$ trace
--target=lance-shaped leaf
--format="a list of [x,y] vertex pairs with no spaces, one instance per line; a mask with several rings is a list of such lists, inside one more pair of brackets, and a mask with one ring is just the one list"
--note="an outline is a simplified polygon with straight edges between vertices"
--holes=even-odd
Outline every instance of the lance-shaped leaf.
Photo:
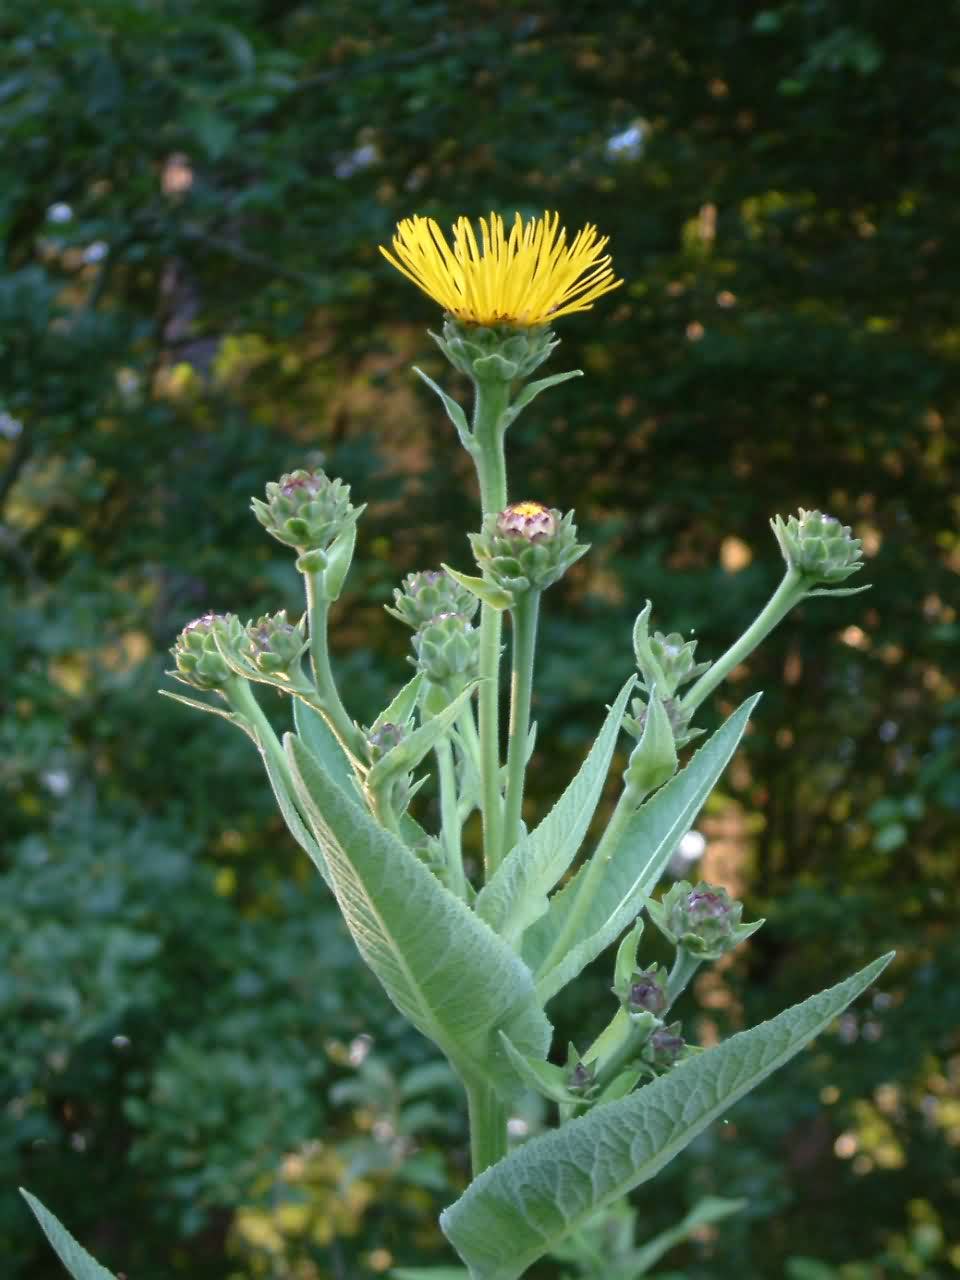
[[511,424],[528,405],[543,391],[551,387],[583,375],[583,371],[578,369],[549,376],[527,384],[523,387],[504,414],[505,425]]
[[350,760],[333,731],[321,713],[298,697],[294,702],[294,721],[297,733],[320,764],[325,768],[332,779],[352,797],[358,795],[356,776]]
[[35,1197],[22,1188],[21,1193],[40,1225],[52,1247],[74,1280],[116,1280],[113,1274],[109,1272],[89,1255],[50,1211]]
[[472,451],[474,447],[473,435],[471,431],[464,411],[461,405],[444,391],[438,384],[419,368],[414,365],[413,370],[417,375],[440,399],[449,418],[456,429],[461,442],[468,451]]
[[452,702],[436,715],[425,721],[414,731],[389,750],[370,770],[367,780],[368,788],[374,792],[388,779],[399,773],[409,772],[419,764],[441,738],[447,734],[476,687],[474,682],[454,698]]
[[747,1200],[707,1196],[700,1200],[696,1206],[676,1225],[663,1231],[632,1254],[627,1263],[631,1278],[644,1275],[670,1250],[704,1226],[711,1225],[742,1210],[748,1204]]
[[549,894],[573,861],[592,819],[602,792],[629,696],[637,679],[632,675],[622,688],[585,760],[555,805],[534,831],[520,839],[479,894],[476,905],[476,912],[513,945],[517,944],[525,929],[547,911]]
[[577,930],[577,938],[563,955],[555,954],[557,939],[562,937],[571,911],[577,903],[585,875],[586,865],[550,900],[548,911],[527,932],[523,941],[523,956],[536,975],[540,997],[544,1003],[570,981],[635,919],[645,900],[654,889],[680,839],[687,832],[733,754],[747,725],[748,718],[760,695],[748,699],[696,753],[686,767],[647,801],[633,816],[611,854],[586,907],[576,907],[582,914]]
[[305,824],[290,792],[287,778],[278,763],[271,757],[270,753],[261,749],[261,756],[277,803],[289,831],[299,845],[309,856],[328,885],[329,877],[323,852]]
[[654,1175],[744,1095],[803,1048],[875,980],[893,956],[886,955],[843,982],[704,1053],[680,1063],[667,1074],[622,1099],[597,1106],[588,1115],[534,1139],[481,1174],[441,1217],[441,1228],[471,1272],[472,1280],[517,1280],[529,1266],[593,1215]]
[[285,743],[300,801],[323,852],[333,890],[359,950],[382,983],[394,1004],[420,1031],[436,1043],[463,1077],[486,1080],[506,1099],[519,1090],[518,1079],[496,1034],[503,1029],[521,1054],[544,1059],[550,1042],[550,1025],[537,1002],[531,974],[516,954],[439,881],[422,862],[327,777],[296,737],[287,734]]
[[483,603],[488,605],[499,612],[511,607],[515,601],[512,594],[484,578],[465,574],[452,568],[445,563],[441,566],[446,573]]

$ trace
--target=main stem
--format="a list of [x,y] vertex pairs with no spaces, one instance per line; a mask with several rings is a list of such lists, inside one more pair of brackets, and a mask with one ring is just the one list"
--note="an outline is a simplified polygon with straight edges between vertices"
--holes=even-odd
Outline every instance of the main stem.
[[507,1146],[506,1114],[503,1106],[492,1089],[482,1081],[466,1083],[470,1133],[472,1172],[474,1179],[487,1168],[501,1159],[506,1154]]
[[[485,875],[488,880],[498,866],[503,854],[503,816],[500,786],[499,685],[502,615],[487,604],[482,604],[479,647],[479,727],[481,747],[481,805],[483,822]],[[507,488],[502,419],[509,402],[509,386],[498,382],[477,382],[474,410],[474,458],[478,474],[483,515],[501,511],[507,504]]]
[[364,759],[364,744],[359,731],[344,707],[333,674],[328,651],[328,619],[330,603],[323,595],[316,573],[306,572],[304,576],[307,604],[311,670],[326,720],[350,758]]
[[688,691],[681,701],[681,706],[685,712],[691,713],[704,701],[732,670],[748,656],[775,627],[791,609],[804,598],[805,592],[801,575],[791,567],[787,571],[779,586],[764,608],[744,634],[712,665]]
[[511,702],[507,763],[506,798],[504,815],[503,850],[506,854],[515,846],[520,834],[530,720],[530,710],[540,596],[540,590],[531,590],[519,597],[511,613],[513,624]]

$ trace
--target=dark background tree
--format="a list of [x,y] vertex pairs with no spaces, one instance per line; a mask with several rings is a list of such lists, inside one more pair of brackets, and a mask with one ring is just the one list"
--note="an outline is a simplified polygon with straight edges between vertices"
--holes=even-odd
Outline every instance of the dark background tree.
[[[960,374],[956,7],[874,0],[753,3],[273,3],[171,0],[8,0],[0,14],[0,235],[0,543],[4,669],[2,878],[0,1248],[16,1280],[49,1276],[52,1262],[11,1188],[27,1183],[111,1266],[141,1279],[374,1275],[396,1262],[441,1260],[435,1214],[467,1176],[456,1092],[362,971],[319,883],[283,832],[246,741],[155,696],[175,632],[207,606],[249,615],[298,603],[296,572],[244,509],[285,468],[322,461],[368,503],[352,585],[335,618],[335,655],[358,717],[370,720],[403,675],[405,638],[380,608],[405,570],[466,557],[463,512],[476,509],[470,471],[437,407],[413,385],[410,357],[450,381],[424,333],[436,311],[376,253],[402,215],[560,210],[568,227],[599,223],[627,285],[588,315],[564,321],[555,365],[589,373],[540,399],[510,433],[516,492],[576,510],[595,551],[549,600],[535,710],[540,725],[531,796],[541,806],[559,791],[630,663],[629,625],[647,596],[662,627],[700,636],[703,657],[719,654],[763,602],[781,570],[766,518],[804,506],[824,506],[865,539],[870,595],[810,602],[766,643],[711,710],[711,724],[742,690],[766,689],[753,734],[703,818],[704,871],[740,889],[769,923],[731,967],[700,985],[685,1010],[707,1037],[768,1015],[894,944],[901,954],[886,987],[636,1199],[645,1229],[666,1225],[704,1191],[748,1196],[747,1212],[669,1259],[683,1276],[861,1280],[954,1274],[960,1260],[957,821],[960,810],[957,439]],[[602,1010],[609,963],[555,1010],[561,1040]]]

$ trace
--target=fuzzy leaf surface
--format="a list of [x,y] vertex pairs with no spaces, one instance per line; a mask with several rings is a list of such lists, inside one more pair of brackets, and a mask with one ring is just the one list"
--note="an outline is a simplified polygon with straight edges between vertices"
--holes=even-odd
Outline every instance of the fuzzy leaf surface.
[[588,1114],[529,1142],[484,1172],[441,1217],[441,1227],[475,1280],[517,1280],[528,1267],[597,1212],[653,1176],[743,1096],[802,1049],[876,979],[893,956],[887,954],[843,982],[698,1056],[685,1060],[668,1073],[622,1099],[597,1106]]
[[517,944],[525,929],[548,911],[548,895],[571,864],[585,836],[602,793],[629,696],[637,679],[632,675],[621,690],[581,767],[551,810],[534,830],[520,839],[479,894],[476,905],[476,912],[513,945]]
[[496,1033],[503,1029],[521,1053],[543,1059],[549,1046],[551,1027],[536,999],[532,976],[521,960],[490,928],[443,886],[421,861],[330,780],[296,736],[286,735],[285,744],[300,802],[324,854],[332,887],[357,946],[399,1010],[444,1052],[461,1075],[485,1080],[507,1099],[521,1087]]
[[523,956],[536,975],[539,995],[544,1003],[569,982],[634,920],[664,871],[677,844],[688,831],[740,742],[750,714],[759,698],[759,693],[743,703],[695,754],[685,768],[648,800],[633,816],[622,837],[609,856],[608,863],[578,927],[579,938],[563,956],[549,958],[555,940],[560,936],[580,891],[588,862],[549,902],[548,911],[524,935]]
[[116,1280],[116,1278],[87,1253],[52,1213],[35,1197],[21,1188],[21,1193],[29,1206],[54,1250],[74,1280]]
[[330,777],[352,797],[357,795],[356,778],[349,759],[336,736],[322,715],[299,698],[294,698],[294,722],[298,734],[318,761],[328,772]]

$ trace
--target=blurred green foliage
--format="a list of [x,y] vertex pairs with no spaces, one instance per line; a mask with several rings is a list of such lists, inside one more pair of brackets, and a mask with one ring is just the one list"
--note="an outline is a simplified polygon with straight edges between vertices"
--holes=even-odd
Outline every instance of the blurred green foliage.
[[[939,7],[874,1],[728,5],[712,0],[583,4],[253,0],[7,0],[0,14],[0,537],[3,661],[0,1031],[0,1248],[12,1280],[41,1280],[53,1264],[12,1187],[28,1184],[108,1266],[142,1279],[360,1276],[447,1259],[434,1222],[467,1174],[456,1092],[359,966],[322,886],[286,837],[246,740],[154,696],[174,634],[203,609],[299,611],[297,573],[244,509],[281,470],[322,461],[368,503],[353,580],[335,618],[334,647],[353,713],[369,723],[404,674],[404,636],[379,608],[404,572],[446,559],[467,566],[463,514],[476,509],[469,469],[439,413],[407,373],[411,357],[457,390],[423,332],[437,315],[375,252],[401,215],[560,210],[568,226],[598,222],[627,285],[588,315],[564,321],[554,369],[581,365],[589,376],[552,391],[511,430],[514,493],[572,507],[595,549],[549,603],[535,709],[540,728],[530,799],[541,806],[557,793],[630,665],[629,623],[649,595],[658,626],[701,637],[701,656],[717,655],[739,632],[780,575],[767,516],[820,505],[865,539],[872,593],[849,601],[812,600],[764,646],[730,691],[767,690],[747,748],[703,818],[706,872],[739,889],[768,924],[731,967],[701,983],[685,1007],[707,1037],[773,1013],[894,944],[901,956],[886,989],[736,1112],[636,1201],[642,1238],[673,1224],[703,1193],[746,1197],[747,1210],[666,1258],[677,1276],[854,1280],[954,1275],[960,1267],[960,1072],[956,856],[960,801],[958,401],[960,391],[958,29]],[[559,1045],[605,1020],[609,964],[556,1006]]]

